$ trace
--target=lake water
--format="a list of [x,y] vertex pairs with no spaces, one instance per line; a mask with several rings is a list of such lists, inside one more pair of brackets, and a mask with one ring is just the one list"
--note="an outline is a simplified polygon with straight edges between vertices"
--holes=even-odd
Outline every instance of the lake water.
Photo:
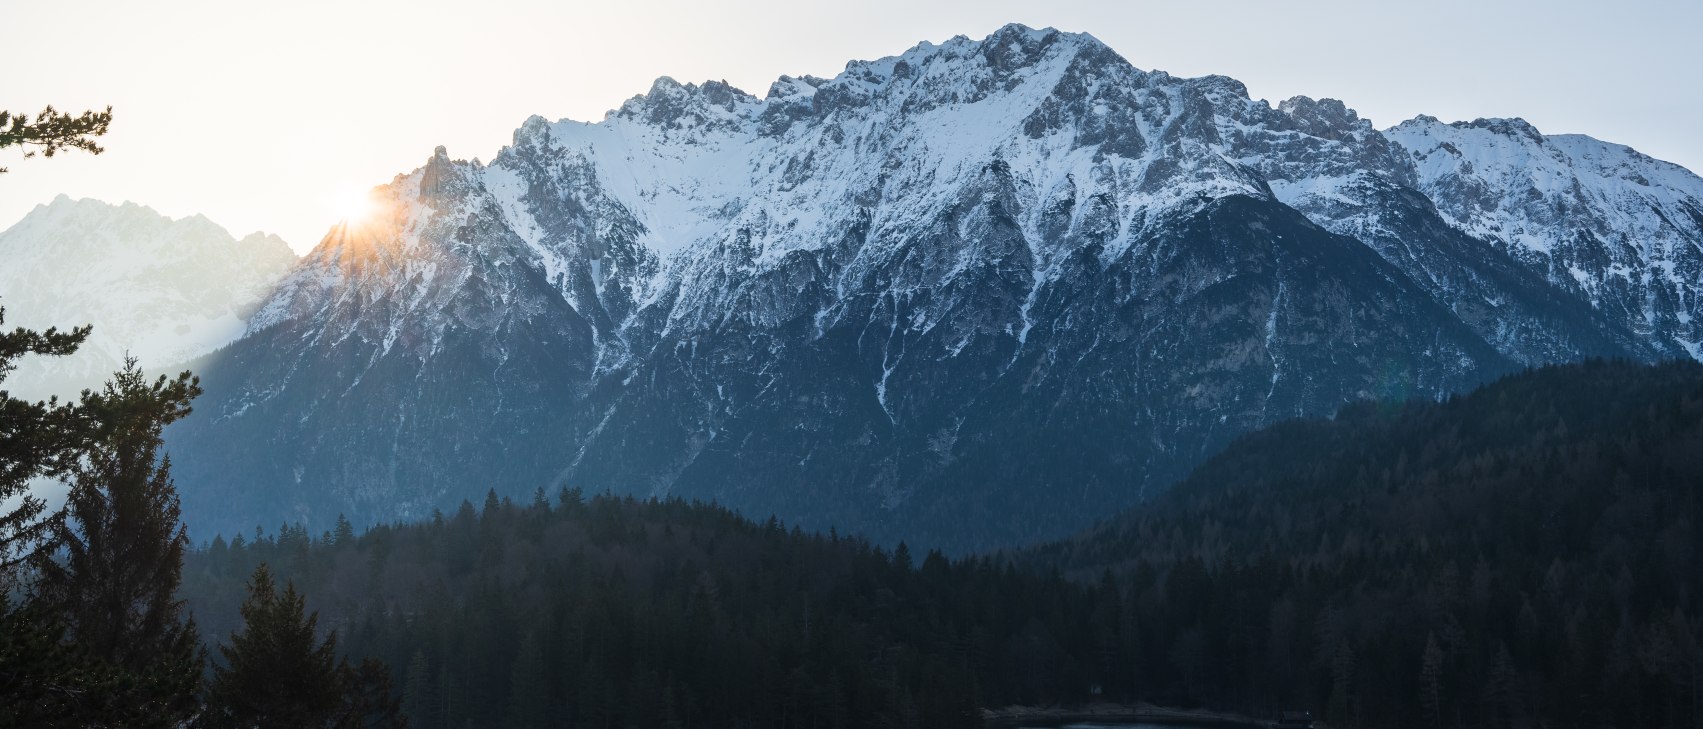
[[1200,729],[1201,725],[1197,724],[1192,724],[1137,722],[1139,723],[1073,723],[1061,725],[1039,726],[1021,725],[1017,729]]

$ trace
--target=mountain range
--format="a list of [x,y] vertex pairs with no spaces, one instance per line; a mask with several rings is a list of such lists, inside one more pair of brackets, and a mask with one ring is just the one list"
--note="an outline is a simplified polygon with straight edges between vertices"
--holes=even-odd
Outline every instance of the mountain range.
[[1337,100],[1296,97],[1272,106],[1229,77],[1181,78],[1136,68],[1091,36],[1010,25],[979,41],[960,37],[875,61],[854,61],[836,78],[780,77],[761,99],[724,83],[660,80],[597,123],[529,118],[490,163],[454,159],[443,149],[372,193],[382,213],[336,227],[274,286],[233,343],[195,362],[208,392],[168,436],[187,518],[203,536],[287,520],[327,526],[340,512],[358,523],[424,518],[491,489],[511,495],[561,486],[714,500],[746,513],[965,550],[1062,535],[1158,492],[1242,433],[1365,398],[1441,397],[1524,367],[1602,356],[1646,361],[1703,357],[1703,180],[1685,169],[1591,137],[1542,134],[1518,118],[1449,123],[1422,116],[1382,131]]

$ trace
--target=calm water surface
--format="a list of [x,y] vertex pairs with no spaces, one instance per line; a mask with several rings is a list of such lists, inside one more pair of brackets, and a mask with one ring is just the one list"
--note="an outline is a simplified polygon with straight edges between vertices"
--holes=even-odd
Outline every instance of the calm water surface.
[[1139,723],[1074,723],[1062,725],[1055,725],[1048,727],[1023,725],[1017,729],[1201,729],[1199,724],[1188,724],[1137,722]]

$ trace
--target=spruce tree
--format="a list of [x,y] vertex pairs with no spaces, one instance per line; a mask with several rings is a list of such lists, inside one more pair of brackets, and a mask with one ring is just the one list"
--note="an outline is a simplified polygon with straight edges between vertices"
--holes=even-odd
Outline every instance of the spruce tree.
[[442,724],[436,720],[440,705],[435,678],[426,657],[422,651],[416,650],[406,670],[402,710],[415,729],[434,729]]
[[208,691],[207,706],[200,723],[208,728],[285,729],[328,727],[337,729],[396,728],[406,727],[387,667],[372,658],[355,667],[337,658],[335,631],[320,640],[317,635],[318,614],[305,612],[304,599],[289,582],[280,594],[269,567],[263,563],[256,569],[249,583],[249,596],[240,609],[245,622],[243,630],[233,635],[229,646],[219,646],[225,665],[216,666]]
[[184,603],[176,597],[188,535],[179,520],[179,503],[170,475],[170,460],[159,455],[162,428],[189,412],[188,403],[200,390],[186,372],[174,381],[161,377],[150,384],[132,358],[100,394],[84,393],[82,407],[96,416],[100,424],[74,471],[65,509],[66,518],[53,525],[55,552],[40,554],[35,561],[40,575],[36,593],[41,606],[65,621],[70,639],[80,650],[137,678],[137,684],[126,698],[141,713],[154,717],[161,726],[174,726],[194,714],[203,665],[202,649],[192,621],[183,616]]
[[351,522],[344,515],[340,514],[337,518],[330,542],[334,546],[342,548],[353,546],[355,538],[354,530]]
[[356,667],[343,663],[338,670],[343,693],[344,706],[334,724],[339,729],[406,729],[408,725],[402,710],[402,698],[397,695],[388,667],[378,659],[366,658]]
[[317,614],[304,614],[304,601],[291,583],[279,594],[269,567],[262,563],[250,579],[249,596],[240,609],[245,622],[243,630],[232,635],[230,645],[219,647],[225,665],[215,667],[204,722],[207,727],[282,728],[296,729],[334,726],[344,707],[334,633],[321,640],[316,636]]
[[1426,722],[1435,727],[1442,724],[1441,690],[1442,666],[1444,657],[1434,635],[1427,635],[1427,640],[1422,657],[1422,665],[1420,675],[1421,687],[1421,705]]

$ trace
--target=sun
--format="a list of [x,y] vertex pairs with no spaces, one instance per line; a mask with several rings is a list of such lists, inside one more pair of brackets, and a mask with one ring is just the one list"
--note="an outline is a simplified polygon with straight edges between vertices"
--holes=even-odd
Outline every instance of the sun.
[[331,200],[333,210],[343,224],[356,224],[364,222],[373,215],[377,207],[369,189],[353,185],[344,185],[335,190]]

